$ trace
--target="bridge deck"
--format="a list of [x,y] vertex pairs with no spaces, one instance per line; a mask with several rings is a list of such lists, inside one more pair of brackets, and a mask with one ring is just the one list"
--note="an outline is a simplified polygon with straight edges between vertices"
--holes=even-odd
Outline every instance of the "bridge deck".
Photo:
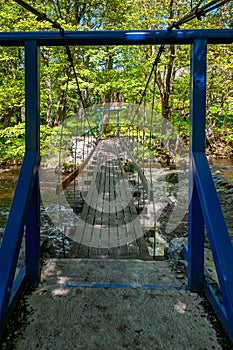
[[102,141],[98,145],[84,172],[77,179],[77,184],[84,202],[83,208],[78,222],[76,226],[66,228],[66,234],[76,242],[73,246],[73,250],[77,256],[81,257],[88,256],[94,257],[100,255],[107,255],[113,257],[127,257],[125,256],[150,258],[148,252],[146,243],[143,236],[143,232],[134,202],[134,199],[132,194],[133,188],[125,172],[121,161],[122,157],[120,146],[116,140],[111,139]]

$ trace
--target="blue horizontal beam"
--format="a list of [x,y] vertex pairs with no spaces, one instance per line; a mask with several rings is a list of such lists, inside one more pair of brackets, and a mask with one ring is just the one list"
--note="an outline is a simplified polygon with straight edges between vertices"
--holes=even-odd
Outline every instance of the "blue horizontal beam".
[[191,30],[174,30],[170,31],[166,30],[146,30],[102,31],[65,31],[64,33],[55,31],[45,32],[0,32],[0,46],[23,46],[25,40],[32,40],[37,41],[37,45],[56,46],[74,45],[85,46],[108,45],[134,45],[157,44],[189,44],[193,43],[194,39],[202,38],[206,38],[208,44],[228,44],[233,42],[233,29],[199,29]]
[[46,286],[50,286],[58,288],[71,288],[92,289],[128,289],[159,290],[182,290],[186,291],[188,287],[181,285],[183,286],[171,286],[173,285],[168,286],[164,285],[149,284],[144,284],[136,283],[138,284],[126,283],[107,283],[103,282],[85,283],[75,283],[69,282],[60,284],[55,282],[51,282],[47,281],[45,284]]

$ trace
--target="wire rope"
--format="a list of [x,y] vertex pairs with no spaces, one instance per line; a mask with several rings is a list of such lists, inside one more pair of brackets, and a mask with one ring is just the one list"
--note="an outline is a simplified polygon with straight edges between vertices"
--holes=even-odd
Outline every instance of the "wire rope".
[[[85,111],[85,107],[86,107],[83,99],[82,94],[79,83],[78,78],[74,64],[74,63],[70,48],[69,46],[66,46],[66,52],[67,56],[72,68],[75,79],[75,83],[76,81],[78,95],[80,99],[83,110]],[[93,137],[97,138],[94,134],[94,132],[91,127],[89,120],[86,113],[85,112],[85,117],[87,120],[88,125],[91,133],[93,136]]]
[[[149,166],[150,175],[149,173],[150,179],[150,190],[149,192],[150,200],[152,200],[153,205],[154,221],[153,219],[154,224],[153,231],[154,235],[153,250],[153,258],[155,261],[156,251],[156,232],[157,220],[155,204],[154,195],[153,175],[152,172],[152,158],[150,154],[150,168]],[[152,131],[153,125],[152,127],[154,114],[155,102],[155,91],[157,75],[155,71],[153,85],[152,112],[151,110],[150,126],[150,147],[152,147]]]
[[[35,9],[34,7],[22,0],[12,0],[17,3],[28,11],[35,15],[38,22],[39,21],[46,21],[52,24],[53,28],[58,29],[60,32],[62,36],[64,36],[65,30],[58,22],[51,19],[44,13],[41,12]],[[85,111],[85,105],[78,80],[78,77],[76,72],[74,63],[70,48],[69,46],[65,46],[66,50],[67,57],[71,65],[74,75],[77,87],[78,95],[80,99],[83,108]],[[95,137],[96,138],[89,122],[87,115],[85,113],[90,130],[94,138]]]
[[[204,0],[200,0],[195,7],[192,7],[190,13],[184,16],[179,20],[175,22],[168,26],[167,30],[170,31],[174,28],[178,29],[181,25],[190,21],[196,18],[201,20],[203,16],[207,13],[231,1],[232,0],[213,0],[208,3],[204,5],[200,8],[200,6]],[[29,4],[22,0],[12,0],[17,3],[36,16],[38,21],[46,21],[52,24],[52,26],[60,31],[63,36],[65,31],[65,30],[58,22],[50,19],[46,14],[39,11]],[[149,85],[152,75],[155,69],[157,70],[158,62],[159,64],[161,56],[165,49],[165,45],[160,45],[157,55],[153,63],[151,71],[147,80],[145,88],[143,92],[137,108],[134,117],[131,122],[131,125],[134,120],[139,110],[141,104],[146,94],[147,89]],[[79,85],[77,76],[73,60],[70,49],[67,45],[66,50],[67,56],[72,66],[78,90],[78,92],[83,108],[86,108],[84,103]],[[90,124],[88,120],[89,127],[92,134],[96,138]]]
[[37,16],[37,21],[46,21],[52,24],[53,28],[55,28],[61,31],[65,31],[64,30],[61,25],[57,22],[53,20],[52,20],[44,13],[42,13],[34,8],[34,7],[22,0],[12,0],[17,3],[24,8],[36,16]]
[[152,76],[154,71],[157,70],[158,65],[160,61],[162,55],[165,50],[165,45],[160,45],[158,52],[154,61],[152,65],[152,67],[148,78],[143,92],[140,99],[133,117],[128,127],[129,129],[133,124],[133,123],[139,112],[140,107],[146,95],[146,92],[148,88]]
[[[201,7],[203,0],[200,0],[195,7],[191,7],[191,11],[179,20],[174,22],[167,28],[168,32],[172,31],[173,28],[179,29],[181,25],[182,25],[196,18],[200,20],[208,13],[231,1],[232,0],[213,0],[206,4]],[[42,13],[29,4],[22,0],[13,0],[18,4],[36,16],[38,21],[46,21],[52,24],[53,28],[58,29],[63,37],[65,30],[59,23],[55,21],[50,19],[45,13]],[[162,55],[165,50],[165,45],[160,45],[157,55],[152,65],[151,71],[147,80],[146,85],[133,118],[132,119],[128,127],[130,129],[134,120],[138,114],[140,107],[146,95],[147,90],[153,74],[155,71],[155,77],[157,71],[160,60]],[[78,93],[82,106],[85,112],[85,106],[82,96],[82,93],[79,85],[77,73],[76,72],[74,63],[69,46],[66,46],[66,53],[71,65],[75,79]],[[88,142],[90,133],[96,138],[89,122],[87,115],[85,114],[85,118],[87,121],[89,127],[88,138]],[[65,256],[65,249],[64,234],[63,237],[63,251]],[[154,240],[154,256],[155,254],[155,238]],[[153,99],[155,94],[153,92]],[[155,87],[155,81],[154,83],[154,89]],[[154,198],[153,200],[153,206],[154,204]],[[153,106],[154,108],[154,101]],[[59,209],[60,211],[60,204]]]
[[[196,18],[200,20],[209,12],[220,7],[221,6],[231,1],[232,0],[213,0],[206,4],[201,7],[200,6],[203,2],[205,0],[200,0],[195,7],[193,7],[189,13],[185,15],[179,20],[174,22],[170,25],[167,28],[168,32],[171,32],[173,28],[178,29],[179,29],[181,25],[182,25]],[[136,109],[136,110],[129,127],[131,126],[139,111],[141,105],[146,95],[146,93],[154,71],[157,71],[158,67],[158,65],[160,62],[162,54],[166,51],[166,46],[164,45],[160,45],[160,46],[154,61],[143,92],[141,95],[141,97]]]
[[[52,24],[53,28],[58,29],[60,32],[61,36],[64,36],[65,31],[63,27],[56,21],[52,20],[44,13],[42,13],[34,8],[34,7],[22,0],[14,0],[15,2],[36,16],[37,21],[46,21]],[[66,54],[75,78],[75,80],[77,87],[77,92],[81,102],[82,107],[84,111],[85,112],[85,105],[84,101],[82,97],[82,94],[78,80],[78,77],[76,72],[74,63],[72,55],[69,46],[65,46]],[[59,160],[59,169],[61,166],[61,146],[64,120],[63,121],[61,129],[60,147]],[[89,122],[87,114],[85,113],[85,118],[87,121],[90,131],[92,134],[94,138],[96,138]],[[62,218],[61,210],[60,195],[58,199],[59,203],[59,215],[60,227]],[[63,252],[64,258],[66,253],[65,250],[65,240],[64,231],[63,233],[62,239],[63,245]],[[64,116],[65,108],[63,108],[63,120]],[[67,84],[67,89],[68,87],[68,82]],[[60,168],[59,171],[60,173]],[[74,190],[75,192],[75,187]]]
[[172,30],[174,28],[179,29],[181,25],[182,25],[196,18],[199,20],[202,20],[202,16],[203,18],[207,13],[212,11],[227,3],[231,1],[232,0],[213,0],[206,4],[201,7],[200,6],[203,1],[204,0],[200,0],[196,6],[192,8],[192,10],[178,21],[172,23],[168,28],[168,30]]
[[[195,7],[191,7],[191,12],[178,21],[174,22],[167,28],[168,32],[171,32],[173,28],[179,29],[181,25],[186,23],[196,18],[200,20],[209,12],[218,8],[223,5],[227,3],[232,0],[215,0],[211,1],[205,5],[200,8],[200,6],[204,0],[200,0]],[[152,109],[151,120],[151,129],[152,127],[152,120],[154,112],[155,98],[155,90],[156,80],[158,65],[160,61],[162,55],[165,51],[165,45],[160,45],[158,52],[154,61],[148,78],[144,89],[134,115],[128,127],[129,129],[132,125],[139,112],[139,110],[143,100],[145,99],[147,89],[151,80],[154,71],[155,78],[154,76],[153,93]],[[154,219],[154,238],[153,257],[155,260],[156,246],[156,219],[155,204],[154,199],[152,175],[151,164],[151,158],[150,160],[150,175],[151,191],[150,191],[153,196],[152,201],[153,199],[153,209],[155,218]],[[152,142],[152,130],[150,130],[150,145]]]
[[[64,100],[62,116],[61,121],[60,140],[59,150],[58,169],[58,182],[61,183],[62,164],[61,163],[62,156],[61,154],[62,146],[63,132],[64,128],[65,114],[67,103],[68,87],[70,79],[70,69],[68,69],[67,79],[66,83],[65,96]],[[65,231],[64,233],[65,227],[62,231],[62,222],[61,203],[60,194],[59,192],[58,197],[59,215],[59,219],[60,229],[62,233],[62,239],[63,255],[64,259],[66,257],[65,238]]]

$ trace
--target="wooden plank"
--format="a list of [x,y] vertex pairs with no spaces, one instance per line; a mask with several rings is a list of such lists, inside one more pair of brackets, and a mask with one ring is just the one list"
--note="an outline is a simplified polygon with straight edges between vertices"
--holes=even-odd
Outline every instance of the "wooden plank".
[[119,181],[121,181],[121,185],[120,192],[119,194],[122,199],[121,201],[117,203],[118,223],[118,235],[120,244],[121,254],[124,255],[126,254],[129,255],[129,242],[130,244],[129,232],[127,229],[128,222],[128,218],[126,217],[125,212],[127,209],[127,207],[125,207],[125,202],[127,203],[128,202],[128,198],[130,198],[130,194],[128,188],[126,189],[125,185],[126,175],[123,171],[123,168],[120,160],[119,153],[119,146],[116,142],[115,145],[115,151],[117,156],[118,174]]
[[[94,216],[93,206],[88,205],[92,202],[92,201],[94,188],[92,183],[96,181],[96,177],[98,170],[99,166],[102,161],[102,157],[101,152],[98,148],[98,161],[94,169],[92,177],[92,181],[90,185],[89,189],[85,195],[84,200],[86,196],[86,201],[84,201],[84,204],[82,212],[80,216],[80,219],[77,226],[78,234],[78,240],[80,243],[78,249],[78,256],[85,257],[83,256],[88,257],[90,252],[90,246],[92,231],[92,227],[91,229],[90,224],[93,224]],[[92,220],[89,224],[88,223],[89,220]],[[97,148],[96,151],[97,153]]]
[[127,146],[124,141],[120,139],[121,146],[122,146],[129,155],[135,167],[136,168],[140,178],[143,184],[145,190],[148,195],[149,192],[148,182],[144,174],[141,169],[136,160],[132,154],[129,150]]
[[76,169],[70,174],[63,179],[61,183],[56,185],[56,195],[59,195],[67,186],[68,188],[68,186],[78,175],[80,170],[80,166],[78,165]]
[[[117,221],[116,210],[112,210],[111,206],[116,197],[114,179],[116,175],[114,173],[114,167],[115,165],[113,161],[115,159],[115,155],[112,149],[112,141],[105,141],[102,147],[105,147],[106,161],[99,174],[100,180],[99,189],[98,208],[98,212],[94,213],[99,216],[101,211],[101,218],[99,217],[100,222],[99,223],[100,234],[99,241],[99,249],[102,254],[103,251],[111,256],[116,247],[117,248],[119,244],[118,233]],[[96,227],[94,227],[94,231],[96,235]],[[102,206],[99,204],[102,203]],[[94,237],[91,238],[94,240]],[[107,247],[108,253],[106,250]]]
[[[88,193],[86,199],[84,203],[84,207],[80,217],[80,222],[81,220],[84,224],[80,228],[82,231],[82,235],[81,244],[82,244],[88,247],[88,255],[90,251],[90,247],[93,233],[93,228],[95,217],[97,201],[95,189],[96,183],[97,169],[99,168],[97,165],[96,170],[93,174],[92,179]],[[101,153],[100,156],[98,160],[98,164],[101,164],[102,158]]]
[[[109,244],[108,242],[109,250],[109,256],[114,258],[119,257],[124,257],[128,256],[128,251],[127,247],[125,243],[125,235],[126,231],[122,232],[119,232],[123,230],[119,225],[119,217],[121,213],[121,206],[119,209],[119,203],[117,206],[117,198],[119,195],[116,190],[116,184],[122,179],[119,176],[119,170],[118,161],[117,157],[115,143],[112,139],[109,143],[109,147],[110,155],[109,159],[108,180],[108,188],[106,188],[105,195],[106,201],[108,200],[108,208],[109,213],[108,222],[109,230],[108,228],[109,236]],[[106,193],[108,190],[108,197],[106,197]],[[120,241],[122,237],[122,242]]]
[[102,237],[103,219],[103,208],[104,190],[106,178],[106,176],[103,164],[100,164],[94,185],[96,187],[97,193],[97,198],[94,199],[96,200],[95,207],[95,215],[93,223],[93,227],[91,241],[91,249],[90,254],[93,255],[91,256],[100,254],[100,253],[105,255],[108,251],[101,251],[102,246],[101,241]]
[[56,194],[58,195],[72,182],[85,167],[91,158],[97,147],[99,140],[97,140],[94,147],[88,155],[84,162],[83,163],[78,165],[76,169],[70,174],[63,179],[61,183],[57,184],[56,189]]
[[105,160],[104,145],[100,143],[99,147],[98,152],[94,153],[98,155],[96,166],[92,178],[87,197],[87,202],[81,215],[81,219],[86,223],[83,228],[82,237],[82,243],[88,246],[88,255],[92,256],[97,254],[97,248],[99,248],[99,241],[101,233],[101,221],[102,211],[103,210],[99,211],[101,200],[103,201],[102,195],[100,191],[101,187],[103,187],[104,178],[101,174],[102,167],[101,166]]
[[[108,197],[109,203],[109,249],[110,255],[115,254],[115,250],[119,247],[119,240],[118,225],[118,221],[116,203],[116,191],[117,175],[115,167],[116,167],[115,153],[114,150],[111,144],[111,154],[112,154],[109,166],[109,175],[108,173],[109,179],[109,199]],[[110,166],[111,163],[111,168]]]
[[86,256],[96,257],[101,255],[113,257],[137,257],[141,255],[147,255],[147,247],[142,251],[140,240],[143,241],[143,233],[133,201],[132,194],[132,186],[129,190],[129,184],[119,156],[120,149],[120,145],[113,140],[104,140],[101,144],[98,150],[98,157],[96,166],[93,174],[85,203],[80,218],[79,230],[80,240],[80,251],[81,255],[86,254]]
[[[135,237],[135,241],[138,247],[134,250],[133,254],[138,254],[142,256],[149,256],[147,245],[145,241],[143,233],[137,213],[136,209],[134,205],[133,200],[131,200],[130,205],[125,208],[124,212],[127,230],[128,230],[128,237],[132,236],[131,234],[133,233]],[[120,162],[119,166],[120,165],[122,173],[122,177],[126,178],[126,175],[122,166]],[[125,182],[125,191],[129,191],[127,187]],[[133,242],[130,243],[133,244]]]

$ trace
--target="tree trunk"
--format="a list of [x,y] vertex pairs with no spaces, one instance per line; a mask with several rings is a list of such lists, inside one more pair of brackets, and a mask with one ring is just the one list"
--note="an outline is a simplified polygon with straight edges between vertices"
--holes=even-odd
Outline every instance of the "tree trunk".
[[[107,46],[106,61],[105,69],[106,71],[114,69],[113,68],[113,56],[111,52]],[[104,94],[104,103],[110,103],[111,101],[111,91],[109,91]]]
[[18,124],[22,122],[22,120],[21,107],[16,106],[15,108],[14,106],[14,115],[16,120],[16,124]]
[[12,110],[11,108],[7,108],[9,109],[5,110],[4,115],[3,128],[9,127],[10,125],[11,118],[12,114]]
[[60,125],[61,124],[64,111],[64,101],[65,93],[63,89],[62,91],[61,89],[60,94],[57,104],[56,111],[56,118],[54,124],[56,126]]
[[84,121],[85,119],[85,110],[87,103],[88,96],[88,92],[87,89],[85,89],[81,92],[82,100],[81,102],[80,100],[78,111],[78,120],[80,121]]

